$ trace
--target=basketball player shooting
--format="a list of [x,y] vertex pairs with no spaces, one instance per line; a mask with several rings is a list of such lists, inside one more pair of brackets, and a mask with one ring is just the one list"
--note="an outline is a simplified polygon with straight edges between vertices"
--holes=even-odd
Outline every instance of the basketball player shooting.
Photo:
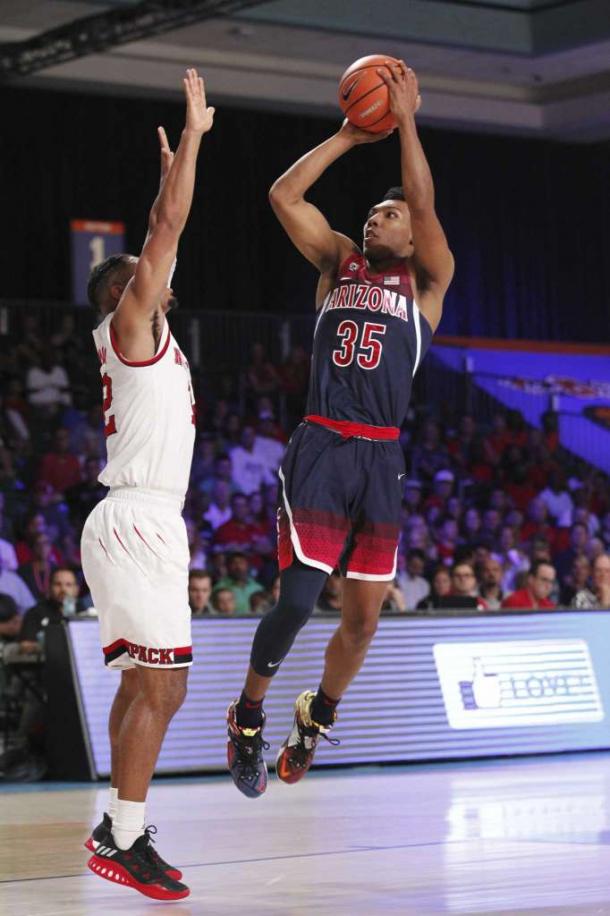
[[306,689],[297,699],[293,726],[277,756],[277,773],[282,782],[296,783],[311,765],[320,736],[326,737],[335,721],[337,704],[362,665],[375,632],[386,587],[395,575],[405,457],[397,439],[408,408],[413,377],[428,348],[441,317],[444,296],[453,276],[453,259],[435,211],[432,175],[416,131],[415,116],[420,104],[416,75],[401,61],[380,68],[400,137],[402,186],[392,188],[367,213],[362,251],[347,237],[333,230],[321,212],[304,198],[307,191],[333,162],[356,146],[385,138],[391,131],[372,135],[345,121],[339,132],[305,155],[275,182],[270,192],[271,206],[295,246],[320,272],[316,301],[317,313],[307,415],[292,436],[280,472],[283,493],[278,517],[281,588],[278,604],[262,619],[255,635],[245,687],[239,699],[228,710],[228,763],[235,785],[248,797],[258,797],[266,787],[263,699],[278,668],[313,609],[328,574],[338,565],[342,575],[343,597],[340,623],[327,647],[323,675],[317,693]]
[[175,900],[188,896],[180,871],[168,865],[151,846],[151,828],[145,828],[145,799],[167,727],[185,699],[188,669],[192,662],[188,575],[189,551],[181,511],[189,476],[195,433],[193,396],[188,363],[172,335],[165,315],[174,298],[169,283],[179,241],[191,208],[199,149],[203,135],[212,128],[214,109],[207,107],[203,82],[195,70],[188,70],[184,83],[186,102],[185,126],[175,154],[170,150],[163,128],[159,129],[162,167],[161,188],[150,214],[148,234],[139,257],[115,255],[93,269],[89,283],[89,298],[104,318],[93,334],[101,366],[108,462],[99,480],[110,488],[107,496],[87,518],[82,537],[82,564],[99,617],[105,665],[121,671],[121,681],[110,712],[111,782],[109,809],[85,845],[94,853],[88,864],[94,873],[156,899]]

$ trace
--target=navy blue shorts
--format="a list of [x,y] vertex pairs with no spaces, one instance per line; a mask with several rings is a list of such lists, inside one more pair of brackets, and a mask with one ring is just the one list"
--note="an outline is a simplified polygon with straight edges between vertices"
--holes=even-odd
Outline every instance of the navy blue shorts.
[[280,476],[283,488],[281,505],[278,511],[278,549],[280,570],[290,566],[295,556],[302,562],[330,573],[337,567],[348,578],[378,581],[393,580],[396,570],[396,557],[401,518],[402,484],[405,468],[403,451],[397,441],[377,441],[356,437],[348,438],[317,424],[303,422],[291,438],[280,469]]

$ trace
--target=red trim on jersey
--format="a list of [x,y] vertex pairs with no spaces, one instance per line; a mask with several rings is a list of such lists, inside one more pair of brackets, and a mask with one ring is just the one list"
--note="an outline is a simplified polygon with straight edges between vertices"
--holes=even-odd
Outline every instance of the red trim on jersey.
[[345,439],[356,437],[362,437],[378,441],[391,441],[399,439],[400,431],[398,427],[381,427],[348,421],[339,421],[316,415],[308,415],[304,418],[306,422],[318,424],[340,434]]
[[111,653],[118,648],[126,646],[126,640],[123,638],[121,638],[112,643],[107,646],[101,647],[103,648],[103,652],[106,656]]
[[[321,510],[293,508],[293,524],[298,537],[300,549],[305,563],[323,564],[333,569],[340,564],[351,527],[353,538],[346,561],[346,572],[358,575],[384,578],[392,574],[400,530],[398,524],[367,522],[355,532],[348,517]],[[288,568],[294,559],[286,512],[281,508],[279,517],[278,558],[280,570]]]
[[154,357],[148,360],[142,361],[129,361],[122,355],[119,349],[117,335],[110,321],[109,330],[109,335],[114,352],[117,357],[125,366],[137,368],[151,366],[160,360],[165,354],[169,346],[170,336],[169,324],[165,323],[167,334],[165,342]]
[[288,516],[283,506],[278,510],[277,523],[277,528],[278,536],[277,540],[278,558],[279,569],[283,570],[287,568],[292,564],[294,557],[294,552],[291,539],[290,522]]
[[[171,666],[192,661],[192,646],[172,648],[164,648],[150,647],[132,643],[123,637],[106,646],[102,646],[102,650],[107,664],[113,661],[126,651],[134,661],[143,661],[150,665],[154,664]],[[173,652],[174,657],[173,662],[169,658],[163,659],[163,654],[168,655]],[[160,658],[153,658],[152,653],[156,653]]]
[[355,532],[353,545],[348,559],[346,572],[358,573],[371,576],[386,576],[392,573],[394,568],[396,547],[399,539],[400,529],[398,525],[368,523],[367,527],[370,530]]

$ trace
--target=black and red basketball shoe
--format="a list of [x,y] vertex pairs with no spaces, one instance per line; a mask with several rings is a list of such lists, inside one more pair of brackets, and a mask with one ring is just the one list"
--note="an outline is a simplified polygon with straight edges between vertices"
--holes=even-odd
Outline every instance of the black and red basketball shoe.
[[268,776],[267,766],[263,756],[263,751],[269,749],[269,744],[263,739],[262,734],[265,723],[265,717],[264,712],[261,725],[257,728],[243,728],[238,725],[236,719],[236,711],[237,701],[233,701],[227,711],[227,755],[228,767],[236,787],[245,795],[250,798],[257,798],[266,791]]
[[105,811],[103,814],[103,820],[92,830],[91,834],[84,844],[85,848],[92,852],[94,852],[100,844],[105,842],[112,829],[112,819]]
[[170,901],[183,899],[189,896],[190,888],[170,877],[167,873],[155,863],[151,854],[151,827],[131,845],[128,850],[121,850],[116,845],[110,831],[105,842],[100,842],[87,864],[89,869],[97,875],[113,883],[133,888],[145,896],[159,900]]
[[[281,746],[276,761],[276,771],[278,776],[283,782],[291,784],[298,782],[307,772],[312,763],[320,736],[333,745],[338,745],[340,740],[328,738],[328,734],[333,726],[323,726],[315,722],[311,717],[311,704],[315,696],[314,691],[303,691],[296,700],[294,722],[290,733]],[[336,711],[333,715],[333,725],[336,718]]]
[[[85,848],[94,853],[100,844],[105,844],[112,830],[112,818],[104,811],[102,822],[95,827],[90,836],[84,844]],[[183,872],[164,861],[151,843],[149,846],[149,855],[153,864],[162,869],[171,878],[176,881],[180,881]],[[149,834],[156,834],[157,830],[155,826],[152,825],[147,828]]]

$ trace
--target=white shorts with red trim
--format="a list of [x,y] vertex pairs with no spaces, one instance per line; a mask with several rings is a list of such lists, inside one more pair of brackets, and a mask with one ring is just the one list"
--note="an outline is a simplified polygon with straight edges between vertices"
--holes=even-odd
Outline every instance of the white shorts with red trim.
[[102,646],[106,665],[116,669],[127,669],[139,665],[156,668],[174,668],[192,665],[191,613],[188,601],[188,577],[189,555],[187,536],[178,501],[154,491],[125,487],[110,490],[108,496],[91,512],[84,526],[81,543],[82,568],[99,616]]

